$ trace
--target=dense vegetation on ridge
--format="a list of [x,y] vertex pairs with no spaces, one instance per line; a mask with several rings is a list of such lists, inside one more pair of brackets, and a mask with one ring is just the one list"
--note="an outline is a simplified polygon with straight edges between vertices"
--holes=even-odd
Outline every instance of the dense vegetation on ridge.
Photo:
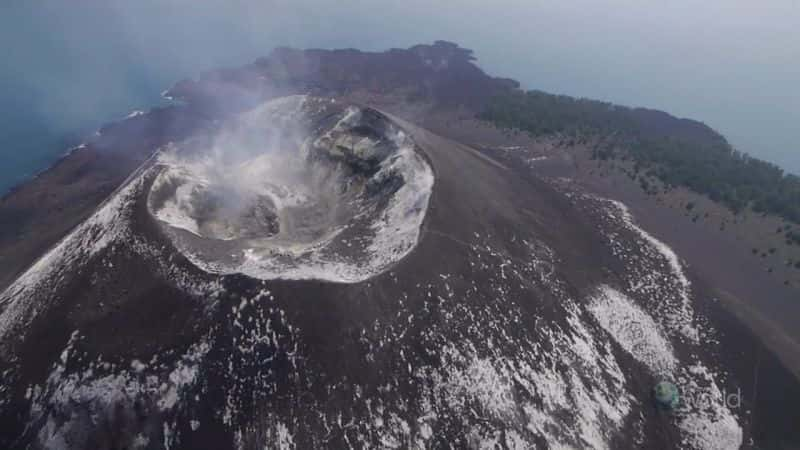
[[478,116],[500,127],[525,131],[534,136],[561,135],[579,138],[589,136],[613,137],[594,149],[594,156],[603,159],[633,159],[635,171],[658,178],[669,186],[684,186],[724,204],[737,213],[748,207],[757,212],[774,214],[800,224],[800,177],[784,173],[779,167],[733,149],[723,137],[705,125],[691,120],[675,118],[663,112],[639,108],[630,108],[599,101],[549,94],[538,91],[513,91],[493,98]]

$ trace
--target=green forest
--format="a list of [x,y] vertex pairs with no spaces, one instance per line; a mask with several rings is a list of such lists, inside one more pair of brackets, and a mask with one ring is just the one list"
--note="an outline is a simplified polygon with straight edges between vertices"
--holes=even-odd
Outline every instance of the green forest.
[[684,186],[725,204],[737,213],[748,208],[760,213],[774,214],[796,223],[800,223],[800,177],[785,173],[777,166],[733,149],[723,137],[700,122],[676,118],[663,112],[640,108],[630,108],[599,101],[549,94],[538,91],[515,91],[493,98],[478,116],[502,128],[522,130],[534,136],[559,135],[577,138],[602,137],[603,144],[594,149],[594,157],[602,159],[633,159],[636,170],[658,178],[669,186]]

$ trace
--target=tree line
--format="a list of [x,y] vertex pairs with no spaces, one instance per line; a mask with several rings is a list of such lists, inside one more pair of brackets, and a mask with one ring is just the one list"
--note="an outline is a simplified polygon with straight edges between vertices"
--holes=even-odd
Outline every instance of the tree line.
[[479,114],[480,118],[502,128],[522,130],[534,136],[557,135],[585,140],[593,136],[602,138],[593,150],[593,156],[602,159],[633,159],[635,171],[656,177],[669,186],[683,186],[724,204],[737,213],[748,208],[760,213],[774,214],[796,223],[800,223],[800,177],[785,173],[778,166],[758,159],[732,148],[725,138],[700,122],[676,118],[663,112],[639,108],[631,108],[600,101],[549,94],[539,91],[514,91],[494,97]]

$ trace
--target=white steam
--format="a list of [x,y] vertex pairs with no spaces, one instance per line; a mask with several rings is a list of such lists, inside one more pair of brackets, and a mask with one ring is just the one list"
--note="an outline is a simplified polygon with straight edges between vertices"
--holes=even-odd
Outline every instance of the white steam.
[[302,96],[291,96],[271,101],[239,117],[207,141],[199,139],[164,152],[157,169],[161,171],[154,183],[149,200],[151,211],[167,228],[177,247],[202,269],[217,273],[242,273],[256,278],[319,279],[342,282],[356,282],[372,277],[403,257],[416,245],[433,185],[433,173],[408,136],[385,119],[359,109],[335,110],[328,101]]

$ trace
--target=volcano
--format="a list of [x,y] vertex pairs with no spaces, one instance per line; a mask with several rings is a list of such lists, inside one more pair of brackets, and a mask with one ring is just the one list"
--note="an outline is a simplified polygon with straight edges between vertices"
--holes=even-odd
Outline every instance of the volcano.
[[[507,158],[497,158],[451,132],[447,138],[415,117],[470,108],[514,83],[484,76],[465,51],[449,43],[378,53],[280,50],[250,66],[180,83],[166,94],[183,102],[165,111],[154,110],[101,130],[101,136],[67,158],[79,158],[93,149],[106,159],[119,139],[148,147],[105,198],[0,293],[1,444],[7,448],[666,448],[729,449],[750,445],[762,436],[752,414],[759,404],[750,384],[750,359],[730,356],[752,336],[714,301],[714,291],[662,240],[644,228],[625,204],[589,191],[565,176],[541,176]],[[665,409],[654,397],[654,387],[672,385],[681,397]],[[323,70],[331,60],[344,61],[350,72]],[[170,118],[171,133],[154,133],[153,126]]]

